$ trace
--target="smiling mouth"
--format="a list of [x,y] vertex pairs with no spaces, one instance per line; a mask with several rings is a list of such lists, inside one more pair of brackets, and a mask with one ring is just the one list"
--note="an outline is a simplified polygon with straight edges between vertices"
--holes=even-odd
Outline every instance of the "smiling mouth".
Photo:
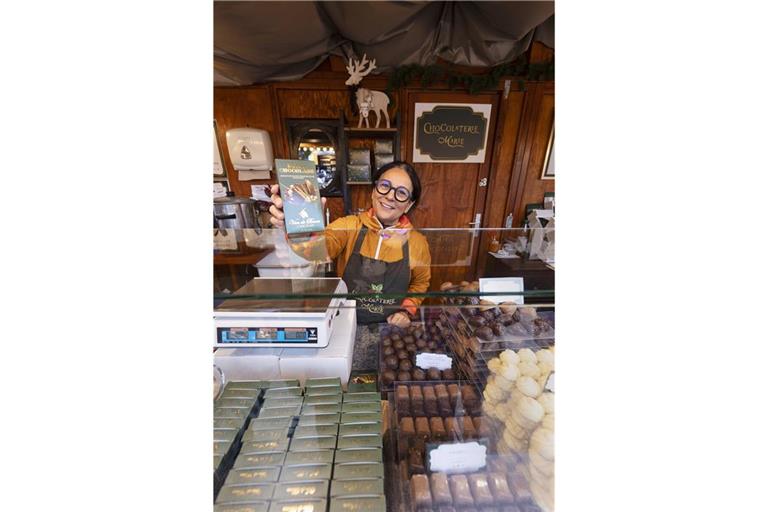
[[381,201],[379,201],[380,206],[387,210],[394,210],[396,209],[394,205],[390,205]]

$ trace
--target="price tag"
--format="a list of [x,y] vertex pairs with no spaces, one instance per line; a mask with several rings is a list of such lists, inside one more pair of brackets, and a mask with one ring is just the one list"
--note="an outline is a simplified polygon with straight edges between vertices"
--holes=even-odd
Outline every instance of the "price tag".
[[214,198],[225,197],[226,197],[226,189],[221,182],[214,182],[213,185],[213,194]]
[[472,442],[448,444],[444,444],[429,452],[429,464],[431,472],[460,473],[476,471],[486,466],[486,456],[487,448],[475,441]]
[[422,369],[426,370],[430,368],[436,368],[439,370],[451,369],[452,365],[452,358],[444,354],[424,353],[419,353],[416,357],[416,366]]
[[546,391],[550,391],[554,393],[555,379],[555,373],[553,370],[548,377],[546,382],[544,388]]

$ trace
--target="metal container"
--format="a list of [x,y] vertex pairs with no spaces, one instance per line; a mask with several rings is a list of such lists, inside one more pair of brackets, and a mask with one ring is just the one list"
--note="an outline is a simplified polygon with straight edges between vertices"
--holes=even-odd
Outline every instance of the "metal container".
[[256,201],[252,199],[244,197],[235,197],[233,192],[228,192],[227,196],[214,199],[214,228],[221,230],[233,229],[239,232],[246,229],[254,229],[260,235],[262,227],[259,219],[259,212]]

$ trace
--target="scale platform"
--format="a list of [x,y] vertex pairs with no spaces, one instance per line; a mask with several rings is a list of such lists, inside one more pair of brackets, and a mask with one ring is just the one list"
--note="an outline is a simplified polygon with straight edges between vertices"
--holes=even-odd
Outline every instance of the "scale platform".
[[254,278],[214,308],[215,347],[286,347],[319,348],[328,346],[335,318],[339,315],[339,309],[345,298],[330,296],[347,294],[347,287],[340,278],[320,278],[316,277],[300,278]]

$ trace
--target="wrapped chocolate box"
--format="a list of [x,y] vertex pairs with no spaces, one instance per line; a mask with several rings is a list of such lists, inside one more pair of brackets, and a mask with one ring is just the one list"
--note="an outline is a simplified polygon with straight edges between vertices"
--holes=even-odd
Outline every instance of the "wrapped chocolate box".
[[280,398],[302,396],[303,392],[301,387],[284,387],[282,388],[270,388],[265,390],[264,395],[265,400],[271,398]]
[[241,455],[245,454],[262,453],[285,451],[288,450],[289,442],[288,437],[276,440],[260,441],[243,441],[240,451]]
[[299,387],[300,385],[298,379],[288,379],[286,380],[278,380],[262,381],[263,387],[269,389],[276,388]]
[[224,391],[231,390],[239,389],[248,390],[260,390],[266,386],[266,381],[229,381],[226,385]]
[[286,459],[286,452],[274,452],[272,453],[242,454],[235,459],[234,468],[238,469],[249,468],[255,468],[269,466],[282,466]]
[[332,475],[332,464],[312,464],[314,465],[290,466],[286,466],[282,468],[279,480],[281,482],[298,482],[316,480],[329,480]]
[[242,418],[214,418],[214,429],[227,429],[240,430],[243,426],[244,422]]
[[338,436],[369,434],[381,434],[382,430],[382,426],[381,422],[361,423],[343,424],[339,427]]
[[324,499],[328,497],[329,484],[329,480],[316,480],[312,481],[292,482],[281,482],[276,484],[273,497],[274,500],[280,500],[303,499],[309,498],[314,499]]
[[251,419],[247,430],[283,430],[292,426],[293,416],[290,415],[286,416],[271,418],[264,418],[260,417]]
[[290,397],[276,397],[266,398],[262,404],[260,409],[280,408],[287,407],[291,407],[302,406],[304,402],[304,397],[300,396],[294,396]]
[[331,489],[330,494],[332,498],[343,496],[379,496],[384,494],[384,490],[383,479],[379,478],[367,479],[334,479],[331,483]]
[[329,414],[301,415],[299,416],[298,421],[298,426],[323,425],[338,424],[340,420],[340,413],[331,413]]
[[255,404],[255,400],[247,398],[220,398],[214,402],[214,407],[233,408],[243,408],[249,410],[253,409]]
[[302,406],[295,406],[291,407],[279,407],[267,409],[261,409],[258,414],[258,418],[280,418],[298,416],[300,413]]
[[240,430],[226,429],[215,429],[214,427],[213,434],[214,442],[222,442],[233,443],[238,434]]
[[283,429],[263,430],[246,430],[242,438],[242,442],[245,443],[251,441],[276,441],[288,438],[289,431],[288,427]]
[[329,386],[321,386],[323,387],[306,388],[304,395],[305,397],[314,396],[335,395],[342,393],[341,387]]
[[334,466],[334,470],[333,475],[335,479],[364,478],[384,478],[384,465],[381,463],[336,463]]
[[341,417],[341,423],[344,424],[366,423],[375,422],[380,422],[382,418],[381,412],[342,412]]
[[374,412],[381,413],[381,401],[376,401],[374,402],[346,402],[342,403],[341,412]]
[[215,407],[213,413],[214,419],[225,418],[238,418],[244,421],[249,415],[250,410],[241,408]]
[[287,500],[273,501],[270,505],[269,512],[326,512],[327,508],[327,501],[324,499],[304,499],[302,500]]
[[340,449],[336,451],[335,460],[338,463],[363,462],[371,462],[382,463],[382,448],[360,448],[358,449]]
[[334,450],[326,449],[327,450],[305,451],[290,451],[285,455],[284,462],[284,466],[316,465],[319,464],[332,464],[334,461]]
[[380,402],[381,398],[380,394],[377,392],[350,392],[343,395],[343,402]]
[[329,394],[309,395],[305,395],[303,405],[313,405],[336,404],[340,404],[342,401],[342,393],[336,394]]
[[338,413],[342,411],[343,404],[333,403],[329,404],[313,405],[309,404],[303,405],[300,412],[302,416],[322,414],[329,414]]
[[262,501],[258,502],[229,504],[218,504],[214,506],[214,512],[268,512],[270,503],[266,501]]
[[341,388],[341,379],[338,377],[329,377],[327,378],[310,378],[306,380],[305,385],[306,388],[323,387],[332,386],[336,387]]
[[376,497],[345,497],[331,498],[330,507],[330,512],[386,512],[386,502],[384,496]]
[[318,437],[312,437],[292,438],[290,445],[290,451],[296,452],[297,451],[313,451],[325,449],[335,449],[336,447],[337,440],[336,436],[320,436]]
[[254,484],[273,483],[278,481],[281,469],[278,465],[271,467],[254,468],[242,469],[234,469],[229,471],[225,483],[228,486],[235,485]]
[[332,424],[322,425],[300,425],[296,427],[293,434],[293,438],[296,439],[309,437],[332,436],[338,436],[339,425],[335,423]]
[[366,434],[342,436],[338,436],[337,449],[341,450],[342,449],[367,448],[371,447],[374,448],[382,448],[382,436],[379,432],[375,434]]

